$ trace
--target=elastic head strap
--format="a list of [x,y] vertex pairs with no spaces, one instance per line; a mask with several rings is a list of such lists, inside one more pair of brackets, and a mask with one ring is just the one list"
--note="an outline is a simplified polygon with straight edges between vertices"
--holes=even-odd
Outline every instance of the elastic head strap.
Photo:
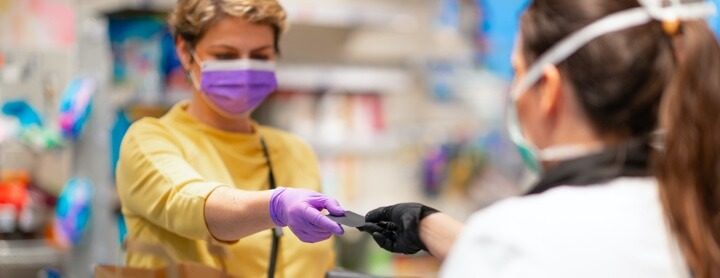
[[512,90],[510,95],[513,100],[517,99],[541,78],[546,67],[554,65],[566,59],[591,41],[606,34],[645,24],[655,20],[671,22],[673,20],[679,21],[700,19],[716,14],[716,8],[714,4],[705,1],[701,2],[685,4],[675,4],[668,7],[662,7],[659,3],[648,0],[639,0],[643,6],[618,12],[605,17],[577,31],[556,45],[540,57],[528,71],[527,75],[517,83]]

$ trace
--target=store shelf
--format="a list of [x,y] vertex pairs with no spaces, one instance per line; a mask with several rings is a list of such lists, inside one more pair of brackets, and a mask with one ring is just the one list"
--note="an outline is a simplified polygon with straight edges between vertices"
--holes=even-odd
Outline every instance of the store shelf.
[[402,92],[408,89],[412,84],[412,77],[407,71],[383,68],[361,67],[324,66],[302,65],[287,65],[279,68],[277,73],[280,84],[283,88],[306,90],[331,89],[344,90],[349,92],[366,93],[370,92],[375,93],[393,93]]
[[86,10],[104,13],[116,12],[120,10],[141,10],[164,11],[171,11],[175,6],[177,2],[176,0],[91,0],[86,0],[82,5]]
[[396,154],[402,149],[397,146],[389,146],[379,145],[373,146],[365,144],[343,144],[311,143],[311,145],[316,152],[321,156],[345,156],[366,157],[387,156]]
[[422,21],[412,14],[407,8],[401,9],[396,5],[392,5],[393,1],[337,1],[315,0],[284,0],[280,2],[286,9],[289,19],[292,24],[303,24],[339,28],[380,27],[384,29],[402,32],[417,30],[423,25]]
[[[472,52],[472,44],[464,39],[463,35],[456,30],[440,28],[435,24],[439,0],[335,0],[280,0],[288,15],[289,30],[283,40],[284,57],[294,61],[317,61],[328,62],[333,60],[353,63],[393,65],[402,64],[410,60],[435,59],[466,59]],[[123,10],[165,12],[172,10],[176,4],[176,0],[97,0],[87,4],[92,11],[101,11],[106,14]]]
[[[418,30],[424,23],[408,9],[404,0],[382,1],[362,0],[338,0],[334,1],[320,0],[280,0],[288,15],[288,19],[291,24],[309,25],[339,28],[377,27],[399,31]],[[177,5],[177,0],[94,0],[84,4],[89,10],[107,12],[112,12],[127,9],[146,9],[156,11],[170,11]],[[423,2],[434,2],[437,0],[423,0]]]
[[389,156],[396,155],[406,148],[411,147],[411,145],[401,143],[400,141],[387,138],[380,139],[368,140],[364,141],[351,139],[340,142],[331,142],[315,139],[308,140],[309,143],[315,151],[317,153],[321,156],[347,156],[366,157]]
[[34,277],[39,270],[48,267],[61,267],[63,262],[63,257],[61,253],[47,245],[44,240],[0,240],[0,269],[2,269],[1,277],[17,277]]

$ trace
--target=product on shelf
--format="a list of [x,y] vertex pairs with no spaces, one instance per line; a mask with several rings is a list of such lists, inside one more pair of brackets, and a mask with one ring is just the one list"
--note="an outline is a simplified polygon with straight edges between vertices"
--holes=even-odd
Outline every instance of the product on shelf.
[[93,191],[91,183],[87,180],[83,179],[71,179],[66,185],[56,204],[55,217],[50,234],[51,241],[58,247],[62,249],[70,248],[78,244],[83,236],[90,218],[91,210],[91,203]]
[[92,97],[96,90],[96,82],[91,79],[76,78],[72,81],[64,91],[60,104],[59,126],[64,136],[73,139],[77,139],[81,133],[90,114],[92,103]]
[[45,222],[48,209],[47,195],[31,185],[31,180],[28,172],[21,170],[5,170],[0,173],[0,239],[25,238],[33,238],[42,229]]

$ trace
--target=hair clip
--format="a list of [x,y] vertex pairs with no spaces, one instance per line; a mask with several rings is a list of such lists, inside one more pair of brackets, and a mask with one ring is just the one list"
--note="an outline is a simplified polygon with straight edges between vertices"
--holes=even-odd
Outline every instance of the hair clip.
[[680,30],[681,26],[681,24],[680,20],[676,19],[671,19],[673,20],[663,20],[662,23],[662,27],[664,31],[667,35],[672,37],[678,34]]

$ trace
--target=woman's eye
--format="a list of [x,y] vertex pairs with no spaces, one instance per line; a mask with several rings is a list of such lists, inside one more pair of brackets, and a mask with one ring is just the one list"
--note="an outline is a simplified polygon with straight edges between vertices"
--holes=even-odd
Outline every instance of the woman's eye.
[[237,59],[237,55],[233,54],[218,54],[214,57],[218,60],[232,60]]
[[270,57],[268,55],[262,54],[254,54],[253,56],[252,54],[250,58],[254,60],[260,60],[265,61],[270,60]]

